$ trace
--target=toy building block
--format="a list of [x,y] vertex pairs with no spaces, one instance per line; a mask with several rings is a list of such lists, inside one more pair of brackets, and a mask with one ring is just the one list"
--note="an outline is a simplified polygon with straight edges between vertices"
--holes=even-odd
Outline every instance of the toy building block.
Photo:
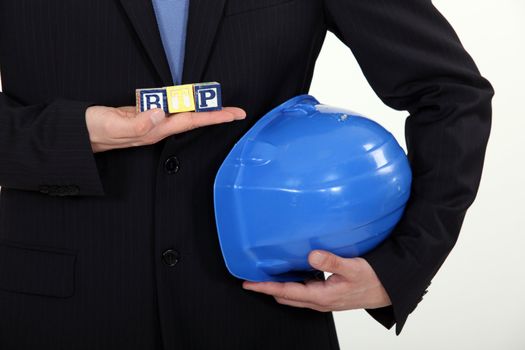
[[170,86],[166,88],[167,97],[168,103],[168,109],[169,113],[175,113],[195,110],[195,103],[193,89],[193,84],[183,84],[185,85]]
[[136,89],[136,102],[137,112],[144,112],[144,111],[156,108],[162,108],[168,114],[168,107],[166,89],[164,88],[148,88],[146,89]]
[[207,82],[202,83],[188,84],[158,88],[136,89],[136,104],[137,112],[143,112],[150,109],[161,108],[167,113],[174,113],[190,111],[198,111],[196,112],[222,110],[221,85],[217,82]]
[[221,92],[221,85],[217,82],[208,82],[204,83],[194,83],[195,109],[196,112],[220,110],[222,109]]

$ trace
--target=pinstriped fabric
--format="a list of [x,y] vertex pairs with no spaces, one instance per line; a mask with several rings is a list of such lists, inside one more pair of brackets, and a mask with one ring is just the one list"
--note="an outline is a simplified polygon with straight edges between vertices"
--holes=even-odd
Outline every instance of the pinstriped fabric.
[[[23,349],[30,347],[57,349],[117,349],[122,348],[153,349],[161,347],[155,301],[152,260],[152,212],[153,182],[150,175],[156,165],[154,147],[104,154],[92,155],[84,119],[85,106],[90,103],[115,106],[132,104],[132,88],[157,83],[123,11],[116,3],[107,1],[71,2],[0,1],[0,36],[0,60],[4,92],[0,105],[0,144],[3,151],[0,163],[1,204],[0,243],[3,247],[12,241],[22,244],[30,258],[25,261],[43,265],[43,274],[31,276],[23,287],[31,293],[45,291],[53,273],[45,269],[48,263],[29,249],[33,247],[45,251],[57,247],[76,254],[76,264],[72,266],[64,261],[64,268],[75,267],[74,279],[67,277],[67,283],[74,281],[74,295],[67,298],[58,298],[45,294],[23,294],[2,289],[6,284],[0,282],[1,325],[0,329],[0,349]],[[98,201],[81,195],[77,198],[54,198],[35,191],[40,184],[77,184],[85,195],[101,193],[103,182],[110,187],[104,192],[107,200]],[[120,171],[131,172],[133,179],[125,178],[126,187],[118,189],[110,182],[123,183]],[[10,259],[0,269],[12,269],[16,260]],[[17,18],[18,24],[13,24],[11,18]]]
[[127,17],[126,21],[132,27],[137,39],[135,43],[142,47],[142,54],[149,57],[151,63],[153,63],[153,67],[160,79],[155,85],[149,85],[150,87],[173,85],[172,79],[168,62],[164,50],[161,39],[152,4],[150,1],[134,0],[115,0]]
[[[149,0],[0,0],[0,67],[4,87],[0,97],[0,265],[0,349],[16,350],[39,349],[110,350],[177,349],[339,349],[332,314],[279,305],[272,297],[242,290],[241,282],[228,273],[221,256],[214,220],[212,187],[215,173],[232,146],[264,113],[290,97],[308,91],[316,59],[327,30],[331,30],[353,50],[370,84],[387,104],[413,113],[406,129],[417,195],[408,208],[409,215],[393,239],[367,256],[391,296],[395,306],[368,311],[387,328],[397,322],[398,332],[453,244],[465,211],[477,189],[485,145],[490,126],[491,85],[482,77],[446,22],[429,2],[413,0],[382,1],[290,0],[191,0],[182,83],[219,80],[223,88],[223,105],[243,107],[248,113],[245,120],[202,128],[171,136],[154,145],[92,153],[85,121],[85,109],[92,104],[113,106],[134,105],[134,88],[159,86],[172,80]],[[42,185],[75,185],[80,189],[77,195],[53,196],[39,191]],[[179,261],[171,267],[161,257],[169,248],[179,253]],[[164,162],[170,157],[177,157],[180,167],[173,175],[165,171]],[[425,252],[424,258],[412,256],[412,252]]]

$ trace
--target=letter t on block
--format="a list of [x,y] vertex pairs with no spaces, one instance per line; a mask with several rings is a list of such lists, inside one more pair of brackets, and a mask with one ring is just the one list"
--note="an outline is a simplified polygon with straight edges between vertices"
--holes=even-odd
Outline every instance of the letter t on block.
[[205,83],[198,83],[194,84],[195,102],[196,105],[195,110],[198,112],[218,110],[222,110],[221,91],[221,85],[217,82],[209,82]]
[[166,87],[169,113],[174,113],[190,111],[195,111],[195,104],[193,92],[193,84],[183,84],[185,85],[170,86]]

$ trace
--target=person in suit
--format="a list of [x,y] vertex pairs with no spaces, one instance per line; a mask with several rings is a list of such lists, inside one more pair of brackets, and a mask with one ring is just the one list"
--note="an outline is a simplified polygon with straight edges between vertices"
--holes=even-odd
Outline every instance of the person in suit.
[[[25,0],[0,0],[0,65],[3,88],[0,99],[0,345],[1,350],[52,349],[339,349],[332,310],[364,309],[388,329],[395,324],[398,335],[457,240],[463,219],[478,190],[491,121],[492,86],[481,74],[449,24],[429,0],[358,1],[322,0],[192,0],[188,3],[183,62],[168,54],[162,21],[150,0],[37,1]],[[236,141],[267,111],[293,96],[308,92],[317,58],[327,31],[332,32],[352,50],[371,86],[386,105],[411,113],[406,122],[406,141],[413,174],[412,193],[403,217],[388,240],[360,258],[346,259],[318,251],[310,253],[310,262],[317,270],[335,273],[326,281],[317,274],[304,283],[247,283],[230,276],[221,258],[213,212],[213,181],[220,164]],[[136,114],[133,107],[135,89],[214,80],[222,84],[225,109],[217,113],[165,115],[156,110]],[[182,67],[180,76],[173,67]]]

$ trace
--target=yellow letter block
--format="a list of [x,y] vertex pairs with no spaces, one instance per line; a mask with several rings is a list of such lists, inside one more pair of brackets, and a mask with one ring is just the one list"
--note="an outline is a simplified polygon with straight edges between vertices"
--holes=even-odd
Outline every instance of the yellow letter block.
[[166,87],[167,98],[168,104],[168,109],[169,113],[175,113],[195,110],[195,102],[194,97],[193,84],[187,84],[183,85],[172,86]]

